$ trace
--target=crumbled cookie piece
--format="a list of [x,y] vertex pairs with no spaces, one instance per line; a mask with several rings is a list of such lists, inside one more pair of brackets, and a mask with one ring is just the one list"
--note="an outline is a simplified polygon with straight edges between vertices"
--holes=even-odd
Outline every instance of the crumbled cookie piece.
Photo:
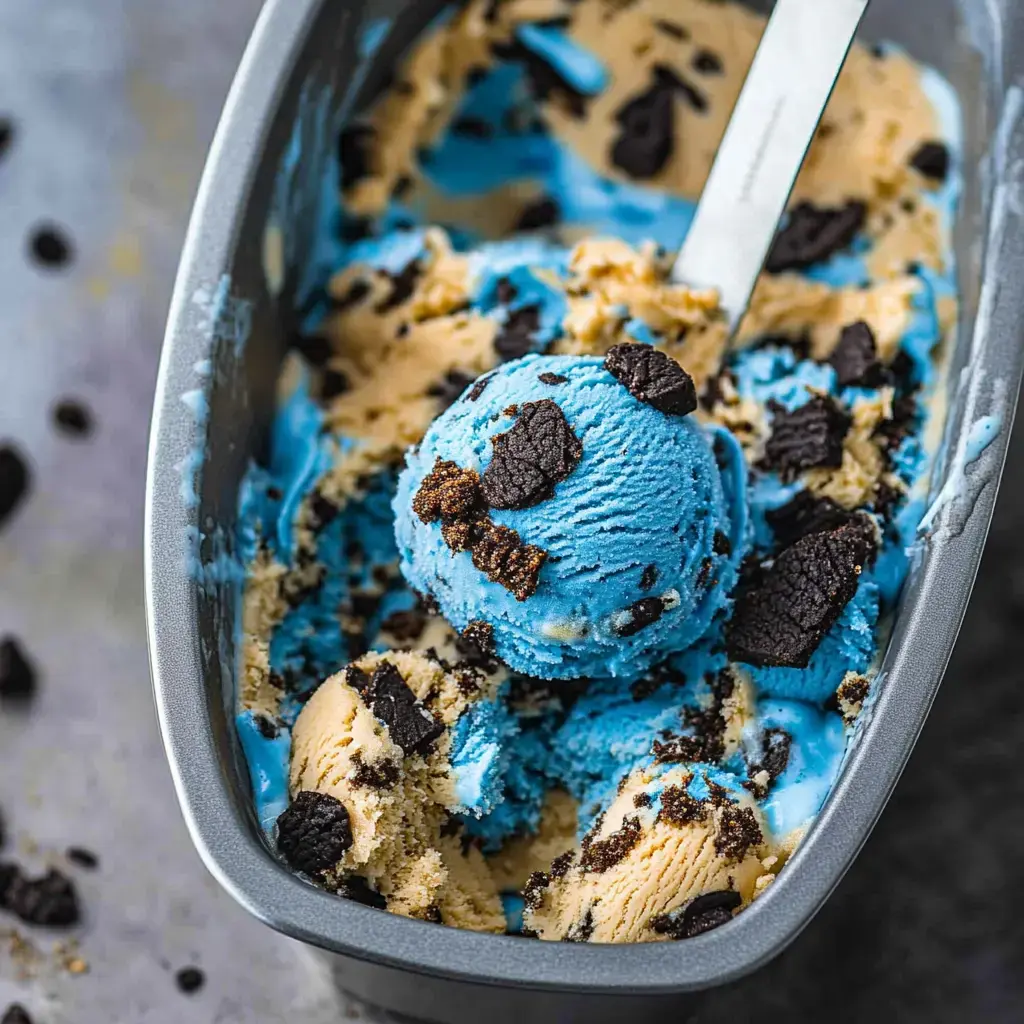
[[99,864],[99,859],[97,855],[91,851],[82,847],[74,846],[67,849],[66,856],[71,862],[78,866],[87,870],[94,870],[98,868]]
[[837,690],[836,696],[839,708],[847,725],[851,725],[861,713],[865,701],[870,691],[870,681],[866,677],[852,672],[848,672]]
[[640,841],[643,831],[638,817],[630,817],[625,819],[619,829],[602,839],[592,838],[599,825],[582,840],[580,865],[584,871],[598,873],[604,872],[622,861]]
[[89,408],[82,401],[68,398],[60,400],[54,407],[52,413],[54,424],[62,432],[69,436],[78,437],[88,436],[92,432],[94,425],[94,417]]
[[613,628],[616,634],[622,637],[632,637],[659,620],[664,612],[664,602],[659,598],[643,598],[629,606],[621,620],[616,621]]
[[363,761],[361,756],[358,752],[353,757],[355,768],[350,780],[354,786],[378,790],[386,790],[392,788],[399,780],[401,776],[401,767],[394,761],[388,758],[369,763]]
[[484,392],[488,385],[491,378],[488,376],[478,378],[466,396],[467,401],[476,402]]
[[349,812],[342,802],[329,794],[305,790],[298,794],[291,804],[278,818],[278,849],[295,870],[314,875],[334,867],[354,842]]
[[766,444],[764,457],[760,464],[762,468],[779,472],[786,481],[792,480],[802,470],[817,467],[839,468],[842,464],[844,440],[852,422],[850,416],[829,396],[816,396],[804,405],[792,411],[787,410],[777,402],[769,402],[769,407],[773,414],[771,435]]
[[861,570],[874,555],[874,536],[859,523],[854,522],[830,531],[805,536],[781,553],[772,565],[763,571],[760,579],[738,596],[732,619],[727,628],[728,652],[733,660],[757,666],[807,667],[812,655],[856,592]]
[[383,895],[371,888],[364,878],[357,876],[349,876],[337,890],[336,895],[362,905],[381,910],[387,910],[387,900]]
[[26,497],[31,481],[31,475],[26,460],[16,448],[10,445],[0,445],[0,527],[2,527]]
[[721,856],[739,861],[744,859],[751,848],[758,846],[763,842],[763,834],[752,809],[748,807],[739,807],[733,804],[727,804],[718,811],[717,816],[714,843],[716,850]]
[[515,226],[515,230],[521,232],[538,230],[558,224],[561,218],[561,210],[557,201],[550,197],[543,197],[524,207],[520,214]]
[[425,755],[444,732],[444,726],[416,697],[395,665],[387,660],[378,664],[368,685],[361,694],[376,718],[388,727],[391,738],[407,755],[415,753]]
[[694,798],[684,786],[668,786],[662,793],[658,821],[663,821],[679,827],[687,826],[705,819],[708,812],[708,806],[706,802]]
[[372,173],[371,154],[376,138],[376,132],[373,127],[363,124],[354,124],[348,126],[340,132],[338,143],[338,152],[341,190],[346,191]]
[[666,166],[674,152],[676,139],[675,118],[675,101],[673,89],[663,79],[656,77],[650,88],[626,103],[615,115],[622,131],[613,144],[611,152],[611,162],[631,178],[638,180],[648,180],[654,177]]
[[579,464],[583,453],[582,445],[559,406],[548,398],[522,405],[513,428],[492,438],[493,457],[482,475],[481,486],[485,500],[492,509],[518,510],[532,507],[551,497],[557,484],[567,478]]
[[930,141],[921,145],[911,157],[910,164],[924,176],[934,182],[939,183],[945,182],[949,174],[951,159],[948,147],[940,141]]
[[496,335],[493,343],[500,360],[506,362],[521,358],[534,350],[540,325],[540,308],[536,305],[530,305],[514,311],[510,311],[507,318]]
[[777,274],[793,270],[802,270],[825,260],[849,246],[865,223],[867,211],[866,205],[859,201],[850,201],[844,206],[836,208],[819,208],[808,202],[801,202],[790,211],[786,224],[775,238],[764,267],[769,273]]
[[640,585],[640,589],[644,591],[650,591],[657,583],[659,576],[658,567],[654,564],[650,564],[644,570],[641,576]]
[[590,941],[593,935],[595,928],[595,924],[592,907],[588,907],[586,912],[581,919],[573,924],[566,932],[562,941],[573,943],[584,943]]
[[14,701],[23,702],[31,700],[35,693],[37,675],[34,667],[17,639],[13,637],[5,637],[0,642],[0,701]]
[[744,787],[748,789],[757,800],[763,800],[768,794],[772,787],[788,766],[792,741],[792,736],[783,729],[773,728],[765,730],[761,740],[761,748],[759,756],[748,761],[748,780],[744,782]]
[[556,386],[567,382],[568,378],[567,377],[549,372],[538,374],[538,379],[543,383],[550,386]]
[[432,471],[423,479],[411,505],[414,512],[424,524],[440,521],[444,526],[475,519],[483,510],[479,475],[474,471],[461,469],[456,463],[438,458]]
[[73,882],[58,870],[51,868],[43,876],[33,879],[26,876],[17,864],[0,862],[0,908],[13,914],[26,923],[49,927],[70,927],[78,924],[81,916],[77,892]]
[[525,601],[535,593],[539,582],[540,571],[547,558],[547,552],[534,545],[524,544],[518,533],[504,526],[496,526],[488,520],[472,546],[471,553],[473,564],[491,580],[508,590],[520,601]]
[[399,307],[411,298],[415,290],[417,281],[423,272],[419,259],[412,259],[398,274],[393,274],[387,271],[379,271],[390,282],[391,290],[387,298],[377,305],[376,310],[377,314],[385,314]]
[[197,967],[189,966],[179,970],[175,976],[176,984],[179,990],[185,994],[190,995],[194,994],[200,990],[205,984],[205,973]]
[[492,659],[495,654],[495,643],[493,626],[488,622],[481,620],[472,620],[462,632],[457,642],[460,652],[479,658]]
[[843,328],[839,340],[828,361],[836,371],[837,381],[840,387],[856,386],[871,387],[878,387],[885,383],[885,373],[877,355],[877,349],[874,333],[866,322],[858,321]]
[[802,537],[814,533],[832,530],[852,521],[857,515],[844,509],[831,499],[817,496],[805,489],[797,493],[790,501],[776,509],[768,510],[765,517],[774,534],[779,548],[786,548]]
[[696,410],[698,404],[695,385],[689,374],[671,357],[648,345],[627,343],[614,346],[606,354],[604,366],[639,401],[667,414],[684,416]]
[[0,1024],[33,1024],[33,1020],[23,1006],[19,1004],[11,1004],[5,1011],[2,1017],[0,1017]]
[[651,928],[656,934],[665,935],[675,940],[691,938],[725,924],[732,919],[733,912],[740,907],[742,900],[740,893],[732,890],[722,890],[703,894],[691,900],[681,908],[667,914],[659,915],[651,920]]
[[427,625],[427,614],[419,608],[393,612],[382,622],[381,629],[397,642],[402,643],[414,642],[421,637]]

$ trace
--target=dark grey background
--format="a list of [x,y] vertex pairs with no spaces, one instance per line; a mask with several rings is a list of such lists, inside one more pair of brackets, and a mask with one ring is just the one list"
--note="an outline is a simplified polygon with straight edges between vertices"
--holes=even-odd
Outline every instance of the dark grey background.
[[[29,505],[0,537],[0,632],[20,635],[43,671],[39,699],[28,714],[0,713],[0,796],[18,857],[40,866],[76,843],[100,853],[100,871],[78,874],[87,920],[76,934],[90,973],[72,978],[54,959],[52,934],[20,929],[38,950],[26,978],[7,948],[10,920],[0,917],[0,1012],[14,998],[26,1003],[41,1024],[148,1024],[291,1021],[304,1024],[374,1016],[339,996],[318,958],[249,919],[203,870],[184,831],[164,764],[150,698],[142,609],[141,525],[146,436],[164,317],[192,194],[238,56],[260,5],[259,0],[180,0],[171,6],[136,0],[4,0],[0,6],[0,114],[16,121],[16,142],[0,166],[0,440],[15,440],[32,458],[36,483]],[[1022,887],[1015,864],[1024,834],[1017,750],[1024,738],[1017,693],[1024,630],[1015,621],[1024,602],[1024,503],[1017,480],[1024,455],[1016,443],[976,596],[949,675],[910,767],[872,840],[824,911],[787,954],[756,977],[706,996],[694,1019],[711,1023],[755,1019],[989,1021],[1024,1020]],[[72,266],[60,272],[39,270],[25,256],[32,226],[50,219],[65,227],[77,250]],[[52,401],[70,393],[94,408],[99,430],[87,441],[71,441],[54,433],[47,416]],[[209,977],[202,992],[187,998],[174,987],[174,970],[197,963]]]

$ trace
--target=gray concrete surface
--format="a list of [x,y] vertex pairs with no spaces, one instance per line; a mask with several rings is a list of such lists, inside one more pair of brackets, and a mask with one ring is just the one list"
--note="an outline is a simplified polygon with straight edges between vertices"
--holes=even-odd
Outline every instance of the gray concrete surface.
[[[14,118],[17,138],[0,168],[0,439],[14,440],[31,455],[36,483],[29,505],[0,537],[0,632],[20,635],[43,672],[39,699],[28,714],[0,714],[0,797],[19,857],[40,866],[74,843],[96,850],[102,863],[94,874],[74,869],[87,911],[77,950],[54,953],[55,934],[20,928],[33,953],[10,939],[10,918],[0,918],[0,1011],[16,998],[43,1024],[313,1023],[373,1016],[343,999],[314,955],[264,929],[220,891],[191,848],[174,800],[151,705],[142,611],[141,523],[148,418],[165,312],[191,198],[222,100],[260,1],[4,0],[0,5],[0,115]],[[791,1019],[821,1021],[1016,1021],[1024,1019],[1024,887],[1015,860],[1024,840],[1024,775],[1018,768],[1024,735],[1019,664],[1024,653],[1024,501],[1017,444],[977,596],[943,692],[897,795],[853,871],[812,926],[777,963],[737,986],[710,994],[693,1019],[703,1022]],[[43,272],[26,259],[26,237],[40,220],[56,220],[75,242],[76,259],[65,271]],[[66,394],[81,397],[95,409],[99,429],[87,442],[56,435],[47,417],[52,401]],[[177,991],[173,972],[192,963],[206,971],[207,985],[190,998]],[[64,964],[79,955],[88,973],[71,974]]]

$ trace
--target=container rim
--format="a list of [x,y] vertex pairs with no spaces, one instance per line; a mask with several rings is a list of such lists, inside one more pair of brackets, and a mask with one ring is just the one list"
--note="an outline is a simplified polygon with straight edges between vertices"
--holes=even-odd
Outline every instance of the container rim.
[[658,994],[691,991],[734,980],[766,963],[794,940],[835,888],[863,845],[898,780],[937,691],[963,618],[988,532],[1007,449],[1024,359],[1024,291],[1001,286],[1015,272],[1024,280],[1024,198],[1012,172],[1024,151],[1021,90],[1011,88],[989,158],[990,201],[985,235],[982,292],[968,352],[969,373],[962,378],[959,421],[946,429],[949,451],[962,450],[971,423],[986,413],[1000,416],[1004,427],[973,469],[988,480],[963,524],[948,529],[941,518],[918,585],[905,601],[883,670],[887,676],[868,723],[818,819],[783,872],[753,905],[727,925],[684,943],[607,946],[548,943],[448,929],[375,911],[337,898],[298,879],[272,858],[239,806],[230,781],[234,768],[216,742],[197,626],[199,589],[186,557],[185,538],[198,527],[196,510],[182,495],[180,465],[206,443],[205,426],[182,404],[181,395],[196,385],[195,366],[211,355],[211,333],[197,325],[189,307],[195,292],[229,273],[255,167],[298,57],[327,0],[268,0],[228,98],[196,201],[174,293],[160,367],[150,441],[145,520],[145,595],[151,670],[161,731],[180,805],[192,838],[208,869],[239,903],[268,925],[297,939],[345,956],[439,977],[498,986],[614,994]]

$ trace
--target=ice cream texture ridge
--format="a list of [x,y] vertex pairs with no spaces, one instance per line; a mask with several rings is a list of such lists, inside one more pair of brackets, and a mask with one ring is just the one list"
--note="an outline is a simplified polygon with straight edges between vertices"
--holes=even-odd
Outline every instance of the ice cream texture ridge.
[[958,99],[941,77],[889,44],[856,44],[840,78],[737,336],[730,337],[715,294],[673,282],[670,271],[765,23],[741,4],[708,0],[474,0],[436,20],[397,67],[384,92],[344,128],[336,144],[337,206],[316,248],[316,273],[282,369],[266,461],[250,466],[239,500],[239,547],[246,564],[236,716],[260,823],[277,856],[305,878],[352,902],[453,927],[546,940],[616,943],[684,940],[726,924],[772,885],[828,798],[865,704],[870,703],[925,501],[941,354],[955,326],[958,305],[950,237],[959,192]]

